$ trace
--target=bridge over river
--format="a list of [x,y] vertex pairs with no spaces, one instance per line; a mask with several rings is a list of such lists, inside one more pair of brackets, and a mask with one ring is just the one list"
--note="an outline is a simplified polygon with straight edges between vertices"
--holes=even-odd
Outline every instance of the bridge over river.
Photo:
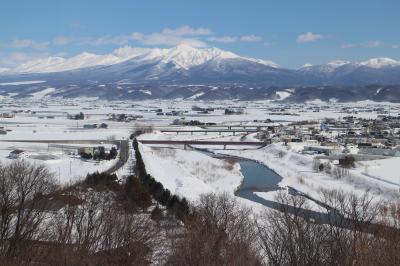
[[262,147],[267,145],[267,143],[265,142],[253,141],[217,141],[195,140],[137,140],[143,144],[167,145],[182,145],[185,147],[188,145],[212,146],[214,145],[223,146],[225,150],[227,146],[251,146]]

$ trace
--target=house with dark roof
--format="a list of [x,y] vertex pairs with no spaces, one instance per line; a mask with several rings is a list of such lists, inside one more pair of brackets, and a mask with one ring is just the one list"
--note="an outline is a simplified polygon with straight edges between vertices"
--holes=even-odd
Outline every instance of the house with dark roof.
[[11,151],[9,154],[9,158],[13,159],[17,159],[22,158],[28,155],[27,154],[24,150],[23,150],[18,149]]

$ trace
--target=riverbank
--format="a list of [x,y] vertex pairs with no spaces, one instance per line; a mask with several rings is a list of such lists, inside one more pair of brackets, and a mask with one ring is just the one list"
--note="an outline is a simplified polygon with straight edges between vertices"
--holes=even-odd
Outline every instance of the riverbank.
[[[315,172],[313,169],[313,158],[310,156],[303,155],[291,150],[290,147],[284,146],[283,143],[274,143],[261,149],[248,151],[242,150],[214,150],[214,152],[230,156],[238,156],[254,160],[262,163],[282,177],[282,181],[278,185],[282,187],[293,187],[317,199],[321,199],[321,190],[339,189],[347,193],[354,193],[357,195],[362,195],[367,191],[377,199],[389,200],[398,196],[398,191],[396,187],[390,184],[386,184],[372,179],[366,179],[360,176],[355,173],[350,176],[339,179],[324,172]],[[259,196],[272,201],[276,195],[273,191],[272,193],[256,192]]]

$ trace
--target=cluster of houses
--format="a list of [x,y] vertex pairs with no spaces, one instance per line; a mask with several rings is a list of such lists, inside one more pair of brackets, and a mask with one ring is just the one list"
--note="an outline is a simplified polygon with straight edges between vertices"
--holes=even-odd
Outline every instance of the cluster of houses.
[[[308,154],[314,154],[337,155],[350,153],[356,151],[358,155],[379,156],[391,156],[400,157],[400,117],[391,117],[386,115],[382,115],[375,119],[363,119],[350,116],[343,117],[342,119],[326,119],[320,123],[303,121],[304,122],[293,123],[286,126],[269,126],[261,130],[258,134],[259,139],[269,139],[273,142],[278,142],[291,143],[300,142],[304,143],[303,153]],[[355,148],[350,151],[349,147]]]
[[183,117],[184,118],[175,119],[172,123],[172,125],[192,126],[211,126],[216,125],[216,123],[210,122],[202,122],[198,120],[187,120]]
[[80,114],[68,114],[67,117],[68,119],[75,120],[82,120],[86,117],[85,116],[83,112],[78,113]]
[[239,115],[244,113],[244,109],[242,108],[227,108],[224,110],[224,114],[227,115]]
[[84,124],[83,127],[85,129],[93,129],[100,128],[104,129],[108,128],[108,125],[106,123],[103,123],[99,124]]
[[[100,158],[101,160],[102,155],[105,155],[117,152],[118,147],[112,147],[111,150],[106,150],[105,146],[99,145],[92,145],[82,146],[59,144],[49,144],[49,150],[56,150],[61,151],[66,154],[75,155],[79,155],[83,158]],[[13,159],[23,159],[29,156],[28,152],[22,149],[14,149],[9,153],[8,158]],[[102,156],[105,157],[107,156]]]
[[178,111],[174,110],[166,112],[163,112],[162,109],[158,109],[160,110],[155,114],[161,116],[161,115],[170,116],[181,116],[185,113],[187,113],[187,111]]
[[15,114],[13,113],[0,113],[0,118],[14,118],[15,116]]
[[119,114],[115,114],[113,113],[108,115],[108,119],[112,121],[123,122],[127,122],[134,121],[138,119],[143,118],[143,116],[141,115],[123,114],[125,113]]

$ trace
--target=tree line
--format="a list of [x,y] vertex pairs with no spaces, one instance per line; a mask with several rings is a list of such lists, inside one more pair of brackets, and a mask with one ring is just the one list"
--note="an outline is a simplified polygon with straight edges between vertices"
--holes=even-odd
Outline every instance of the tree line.
[[189,213],[189,204],[187,200],[176,195],[172,195],[170,191],[164,187],[161,183],[155,180],[151,175],[147,173],[145,165],[141,154],[139,148],[138,140],[134,137],[133,143],[133,147],[135,152],[135,156],[136,162],[134,170],[140,181],[149,192],[154,198],[158,202],[163,206],[167,207],[168,210],[175,214],[178,219],[184,219]]

